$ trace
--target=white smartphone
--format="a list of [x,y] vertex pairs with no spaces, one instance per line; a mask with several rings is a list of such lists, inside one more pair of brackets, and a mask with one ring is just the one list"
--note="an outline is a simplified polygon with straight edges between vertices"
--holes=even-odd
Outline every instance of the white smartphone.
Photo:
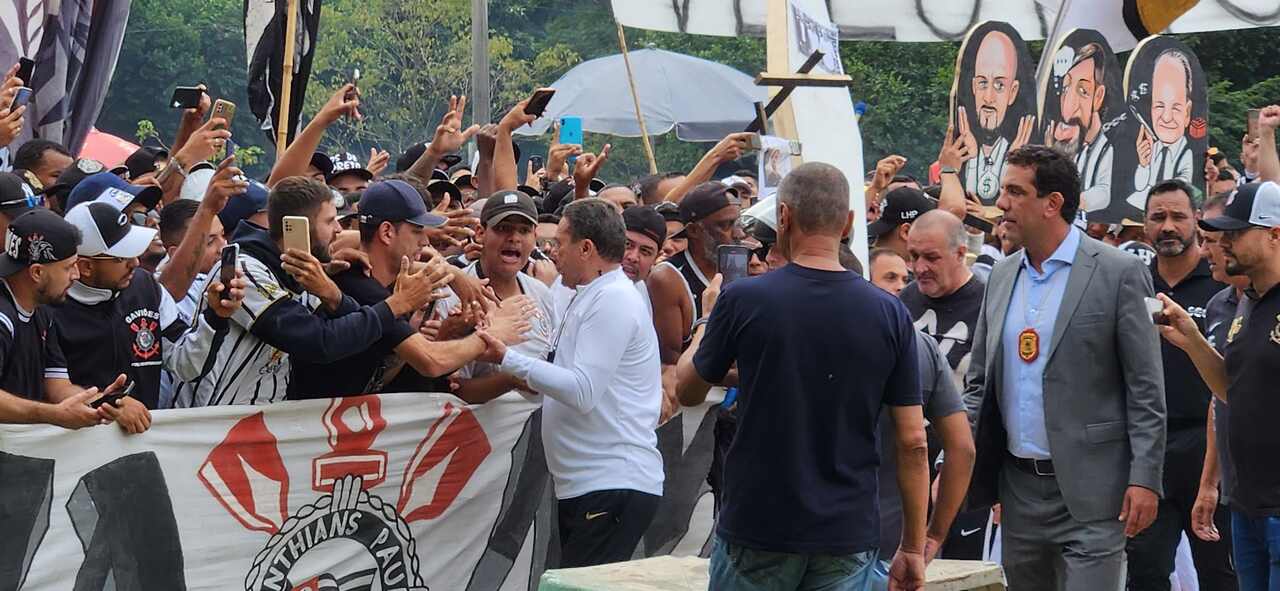
[[285,250],[294,249],[309,253],[311,249],[311,235],[309,227],[309,219],[304,216],[284,216],[282,221],[283,225],[283,245]]

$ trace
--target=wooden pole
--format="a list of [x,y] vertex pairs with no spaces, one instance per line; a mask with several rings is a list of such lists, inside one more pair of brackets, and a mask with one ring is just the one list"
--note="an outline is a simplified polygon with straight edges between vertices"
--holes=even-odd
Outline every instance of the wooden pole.
[[277,134],[277,160],[281,157],[287,147],[290,116],[290,102],[294,65],[295,39],[297,27],[298,9],[298,0],[288,0],[283,62],[282,80],[280,100],[279,118],[276,130]]
[[644,151],[649,164],[650,174],[658,174],[655,156],[652,148],[646,124],[644,120],[630,61],[624,30],[621,24],[615,21],[617,29],[619,45],[623,56],[637,121],[640,129]]

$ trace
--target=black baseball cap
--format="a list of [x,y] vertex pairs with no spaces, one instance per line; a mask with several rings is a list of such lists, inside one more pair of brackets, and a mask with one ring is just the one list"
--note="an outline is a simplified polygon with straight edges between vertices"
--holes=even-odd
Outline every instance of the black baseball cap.
[[0,212],[10,217],[15,217],[37,207],[41,204],[41,199],[35,195],[34,190],[21,177],[13,173],[5,172],[0,174]]
[[91,159],[78,159],[60,173],[55,183],[45,189],[44,194],[65,198],[82,180],[91,175],[106,171],[105,167],[101,162]]
[[715,181],[709,181],[696,186],[680,201],[679,206],[682,222],[689,224],[704,219],[727,207],[738,205],[738,195],[737,190]]
[[151,244],[157,233],[158,229],[133,225],[121,211],[108,203],[100,202],[89,202],[74,207],[67,212],[65,220],[77,228],[82,239],[77,251],[81,256],[107,256],[127,259],[141,256]]
[[654,240],[658,247],[662,246],[666,238],[666,224],[662,215],[652,208],[648,207],[631,207],[623,211],[622,215],[626,230],[630,232],[636,232]]
[[37,264],[47,264],[61,261],[76,255],[81,239],[79,231],[71,224],[48,209],[36,208],[14,218],[6,231],[4,252],[0,257],[0,277],[7,277],[27,267]]
[[446,223],[446,218],[434,214],[427,210],[425,203],[419,192],[406,182],[398,180],[386,180],[371,184],[364,192],[359,201],[359,223],[364,224],[371,224],[383,222],[406,222],[423,227],[439,227]]
[[895,189],[884,196],[885,202],[880,218],[868,226],[868,235],[872,238],[877,238],[887,233],[900,225],[910,223],[926,212],[936,208],[936,203],[922,191],[913,187],[904,186]]
[[450,168],[462,162],[462,156],[455,154],[447,154],[440,158],[440,164],[446,168]]
[[427,188],[431,194],[432,202],[438,204],[445,194],[449,195],[453,204],[462,204],[463,197],[460,189],[453,183],[447,180],[435,179],[427,182]]
[[652,208],[663,217],[664,221],[671,221],[682,222],[679,205],[673,202],[667,201],[662,201],[653,205]]
[[1242,230],[1255,227],[1269,228],[1280,227],[1280,186],[1273,181],[1248,183],[1241,186],[1228,197],[1223,213],[1214,217],[1201,220],[1199,226],[1208,231],[1227,231]]
[[330,157],[322,152],[314,152],[310,160],[310,165],[323,173],[325,179],[328,180],[332,176],[334,169],[334,163]]
[[88,202],[101,201],[113,203],[120,211],[135,203],[141,203],[149,211],[155,208],[162,198],[163,192],[160,187],[153,185],[144,186],[131,184],[118,176],[109,172],[100,172],[88,176],[75,185],[65,203],[65,210],[69,211],[77,205]]
[[482,225],[487,227],[498,223],[510,216],[518,216],[523,218],[536,226],[538,214],[537,206],[529,195],[519,191],[508,190],[496,193],[489,197],[482,208],[480,218]]
[[396,159],[396,172],[407,172],[425,152],[427,147],[426,143],[422,142],[418,142],[407,149]]
[[374,176],[372,172],[366,169],[357,156],[349,152],[343,152],[332,155],[331,160],[333,164],[331,174],[326,175],[326,179],[330,181],[339,176],[346,174],[352,174],[361,178],[366,181],[372,180]]
[[137,150],[125,160],[124,165],[128,171],[130,179],[137,179],[147,174],[152,173],[157,171],[156,161],[159,159],[167,159],[169,155],[168,151],[160,148],[141,147]]
[[463,163],[459,163],[450,167],[446,173],[448,178],[451,182],[459,187],[465,185],[469,187],[472,186],[473,172],[467,164]]

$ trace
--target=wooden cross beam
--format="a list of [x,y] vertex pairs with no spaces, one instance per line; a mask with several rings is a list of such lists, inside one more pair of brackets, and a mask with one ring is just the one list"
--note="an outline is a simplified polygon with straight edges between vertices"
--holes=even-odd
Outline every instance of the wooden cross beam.
[[[811,74],[812,69],[823,59],[824,53],[816,49],[795,74],[776,74],[765,72],[759,73],[755,79],[756,85],[780,87],[778,91],[764,108],[763,113],[766,118],[771,117],[797,87],[801,86],[822,87],[833,87],[852,86],[852,79],[846,75]],[[758,114],[756,120],[751,123],[745,131],[750,132],[760,132],[768,129]]]

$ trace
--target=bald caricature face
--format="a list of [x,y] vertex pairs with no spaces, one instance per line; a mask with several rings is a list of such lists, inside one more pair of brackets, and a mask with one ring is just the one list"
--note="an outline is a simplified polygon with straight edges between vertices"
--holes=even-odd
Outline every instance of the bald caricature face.
[[974,74],[971,82],[979,126],[990,134],[999,130],[1004,120],[1009,107],[1016,100],[1019,88],[1017,77],[1017,52],[1013,42],[1005,33],[995,31],[985,36],[976,54],[974,66]]
[[1152,82],[1152,123],[1156,134],[1160,141],[1166,144],[1175,144],[1184,134],[1190,121],[1192,105],[1189,95],[1189,84],[1187,64],[1181,54],[1167,53],[1158,58],[1154,66]]

